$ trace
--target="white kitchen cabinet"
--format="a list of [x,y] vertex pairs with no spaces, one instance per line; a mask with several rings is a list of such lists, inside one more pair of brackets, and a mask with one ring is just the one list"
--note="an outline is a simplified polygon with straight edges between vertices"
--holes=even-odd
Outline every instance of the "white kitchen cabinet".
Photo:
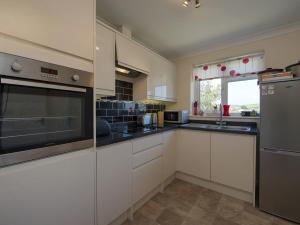
[[98,213],[97,211],[98,223],[100,225],[106,225],[110,223],[119,216],[127,210],[131,205],[131,186],[132,178],[131,180],[132,154],[132,144],[129,142],[123,142],[125,143],[116,144],[101,148],[97,148],[97,205]]
[[29,45],[33,43],[34,44],[56,50],[61,52],[70,54],[70,57],[76,56],[88,60],[92,61],[94,53],[94,23],[95,19],[94,0],[76,0],[72,1],[68,0],[25,0],[11,0],[9,1],[1,1],[0,14],[0,29],[2,34],[18,39],[26,41]]
[[176,91],[175,93],[176,85],[176,70],[175,65],[171,62],[153,53],[152,55],[151,53],[151,69],[147,79],[148,84],[147,85],[148,90],[147,95],[148,99],[161,100],[173,102],[176,101]]
[[178,130],[177,137],[176,162],[176,166],[178,171],[201,178],[206,180],[210,180],[210,132],[201,131],[183,130]]
[[139,167],[148,162],[161,156],[162,156],[162,145],[158,145],[156,146],[145,150],[133,155],[133,159],[132,168],[134,169]]
[[132,187],[133,199],[133,203],[135,203],[144,197],[153,190],[161,184],[162,180],[162,157],[159,157],[135,169],[133,169],[133,178]]
[[255,136],[235,134],[215,133],[211,133],[211,175],[212,181],[222,184],[248,192],[253,192],[254,182],[254,168],[255,140]]
[[58,156],[30,162],[18,165],[0,169],[0,182],[1,186],[0,191],[0,225],[22,225],[26,224],[35,225],[94,225],[95,193],[95,153],[90,150],[78,151]]
[[165,77],[163,77],[163,85],[167,86],[166,87],[166,96],[167,100],[174,102],[176,102],[177,98],[176,85],[176,67],[174,63],[170,62],[166,62],[166,70]]
[[152,134],[154,135],[149,135],[144,137],[138,138],[132,141],[133,147],[133,153],[137,153],[153,147],[159,145],[161,145],[163,141],[162,139],[162,135],[160,134]]
[[147,78],[147,83],[148,81],[147,87],[148,85],[148,90],[147,95],[148,99],[161,99],[162,97],[162,65],[160,57],[155,54],[151,54],[151,67],[150,73]]
[[176,131],[168,131],[163,133],[163,143],[162,147],[163,153],[163,180],[165,180],[175,174],[176,170]]
[[100,24],[96,24],[96,48],[95,71],[95,86],[96,94],[108,96],[107,95],[115,96],[115,78],[116,80],[115,71],[115,32],[107,28]]
[[150,73],[150,65],[149,50],[148,50],[144,47],[136,42],[128,38],[121,34],[117,33],[116,36],[116,40],[117,60],[119,65],[123,66],[139,71],[143,73],[148,74]]

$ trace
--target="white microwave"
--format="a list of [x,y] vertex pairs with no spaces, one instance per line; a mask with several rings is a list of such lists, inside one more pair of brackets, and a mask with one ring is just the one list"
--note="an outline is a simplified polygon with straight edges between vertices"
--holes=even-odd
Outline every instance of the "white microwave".
[[186,110],[180,110],[178,111],[165,111],[164,114],[164,122],[169,123],[184,124],[189,122],[189,112]]

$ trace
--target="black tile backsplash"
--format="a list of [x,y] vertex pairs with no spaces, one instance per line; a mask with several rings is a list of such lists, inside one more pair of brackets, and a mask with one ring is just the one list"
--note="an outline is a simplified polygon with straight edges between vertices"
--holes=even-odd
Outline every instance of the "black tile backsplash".
[[117,79],[115,83],[116,87],[116,92],[115,96],[102,97],[101,99],[108,100],[128,101],[132,101],[133,99],[133,84],[129,82],[118,80]]
[[156,113],[159,111],[165,111],[165,105],[161,104],[147,104],[139,103],[131,101],[116,101],[118,100],[113,101],[106,99],[104,100],[102,99],[96,102],[96,113],[97,117],[108,121],[111,125],[113,130],[118,129],[122,129],[123,126],[137,126],[137,117],[146,113]]
[[122,130],[126,126],[137,126],[137,117],[146,113],[156,113],[159,111],[164,111],[166,107],[162,104],[145,104],[131,101],[133,100],[133,84],[129,82],[118,80],[116,80],[116,95],[114,96],[102,97],[101,100],[97,101],[96,106],[96,114],[97,118],[100,118],[108,121],[111,125],[113,130]]

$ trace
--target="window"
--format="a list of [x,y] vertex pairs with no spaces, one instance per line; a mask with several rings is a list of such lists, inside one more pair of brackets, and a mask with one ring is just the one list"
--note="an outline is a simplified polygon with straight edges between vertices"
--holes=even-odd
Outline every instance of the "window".
[[201,99],[200,103],[200,107],[203,111],[208,112],[212,112],[215,105],[219,105],[221,102],[221,79],[214,79],[212,80],[205,80],[200,82],[200,99]]
[[200,109],[203,113],[218,113],[219,103],[230,105],[230,111],[231,115],[239,115],[243,111],[250,111],[254,110],[259,113],[259,109],[260,101],[259,103],[260,96],[257,76],[257,72],[265,69],[264,62],[264,58],[262,53],[255,54],[239,57],[203,65],[195,66],[193,74],[194,94],[192,103],[198,100]]
[[254,110],[258,112],[259,112],[259,103],[260,105],[259,98],[259,87],[257,83],[257,79],[251,79],[249,80],[231,81],[227,83],[227,102],[230,106],[230,111],[233,113],[239,113],[242,111],[250,111]]

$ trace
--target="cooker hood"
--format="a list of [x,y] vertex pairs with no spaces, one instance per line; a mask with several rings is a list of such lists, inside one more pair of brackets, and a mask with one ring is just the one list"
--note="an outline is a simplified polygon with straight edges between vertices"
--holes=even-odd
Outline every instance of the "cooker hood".
[[[133,78],[137,77],[141,75],[146,75],[150,74],[150,61],[149,54],[145,48],[140,44],[133,40],[131,36],[131,32],[127,29],[123,27],[122,33],[117,33],[116,36],[115,57],[116,72],[121,75]],[[124,32],[124,28],[127,31]]]

